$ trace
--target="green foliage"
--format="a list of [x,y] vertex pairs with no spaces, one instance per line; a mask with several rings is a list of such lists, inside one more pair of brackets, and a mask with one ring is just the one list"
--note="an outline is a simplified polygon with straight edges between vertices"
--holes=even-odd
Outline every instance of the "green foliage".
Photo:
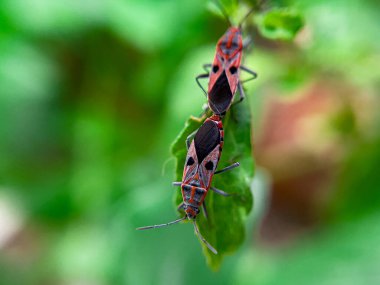
[[256,21],[257,25],[261,35],[269,39],[276,40],[292,40],[303,26],[303,19],[300,13],[292,9],[286,8],[276,8],[257,16]]
[[237,11],[239,7],[239,2],[236,0],[222,0],[218,1],[210,1],[208,7],[209,5],[209,10],[213,13],[219,16],[224,19],[225,19],[226,16],[230,17],[236,14]]
[[345,166],[342,170],[336,187],[337,191],[334,198],[332,213],[334,220],[339,221],[355,220],[377,212],[380,206],[380,181],[379,177],[380,161],[380,137],[375,140],[368,142],[363,142],[359,143],[348,157]]
[[305,241],[298,241],[298,245],[288,250],[283,251],[281,255],[264,255],[251,252],[246,253],[244,258],[237,264],[239,275],[233,284],[244,285],[258,284],[263,285],[276,285],[280,283],[285,285],[302,284],[315,285],[324,284],[345,285],[368,284],[379,284],[380,278],[378,272],[380,256],[380,251],[378,245],[378,238],[380,234],[380,227],[376,226],[380,223],[380,215],[377,213],[366,217],[361,220],[350,223],[345,223],[329,227],[321,233],[313,233],[313,237]]
[[[244,51],[243,63],[258,72],[260,78],[244,85],[252,103],[257,144],[268,123],[278,114],[265,118],[268,103],[275,97],[302,95],[311,85],[317,97],[328,91],[347,101],[347,108],[329,108],[328,128],[313,123],[324,118],[323,110],[314,119],[302,121],[302,127],[293,130],[308,154],[329,145],[329,156],[334,157],[333,184],[320,177],[318,183],[326,185],[321,197],[308,192],[310,183],[305,182],[303,199],[320,205],[316,214],[330,218],[317,220],[322,236],[307,232],[292,241],[286,252],[264,234],[257,244],[255,229],[259,226],[260,218],[270,206],[262,196],[263,174],[255,177],[255,206],[247,221],[247,244],[223,261],[219,272],[215,275],[206,265],[190,223],[144,232],[136,231],[135,227],[170,221],[175,217],[169,201],[175,190],[177,199],[181,200],[178,188],[171,187],[173,165],[168,162],[165,174],[161,176],[161,167],[168,158],[168,147],[190,114],[199,114],[204,100],[194,80],[202,65],[212,60],[217,40],[228,26],[217,4],[212,5],[220,18],[213,17],[202,0],[188,1],[166,0],[88,1],[4,0],[0,4],[0,181],[0,284],[13,284],[193,284],[195,275],[198,284],[380,284],[378,271],[380,256],[378,248],[380,196],[378,173],[380,157],[380,121],[376,96],[380,80],[379,57],[380,11],[380,1],[340,0],[298,1],[284,0],[265,1],[260,10],[275,9],[263,14],[252,13],[243,25],[243,36],[250,34],[254,42],[252,49]],[[243,220],[252,204],[246,180],[251,177],[252,164],[247,131],[241,128],[241,119],[247,119],[244,102],[235,106],[224,120],[226,142],[218,169],[236,161],[242,163],[241,167],[215,177],[212,185],[238,196],[222,197],[210,192],[207,199],[211,222],[199,215],[200,232],[220,251],[217,257],[204,249],[210,264],[216,268],[225,255],[236,250],[244,236]],[[260,0],[220,0],[234,25]],[[178,160],[177,177],[181,178],[186,151],[185,137],[202,124],[201,120],[191,119],[173,150]],[[298,18],[307,21],[307,29],[293,49],[281,42],[271,43],[267,39],[293,38]],[[293,227],[278,227],[264,222],[264,226],[282,240],[294,234]],[[309,144],[312,138],[302,137],[304,127],[313,130],[323,144]],[[288,171],[279,167],[272,177],[270,172],[266,180],[275,182]],[[274,206],[278,208],[293,202],[293,196],[283,196]],[[287,148],[277,151],[274,159],[283,160]],[[289,218],[290,222],[303,220],[302,211]],[[291,123],[283,121],[283,131],[291,127]],[[299,8],[294,16],[284,15]],[[272,217],[281,219],[276,212],[271,212]],[[262,166],[263,153],[258,149]],[[255,23],[261,33],[255,34]],[[286,5],[289,10],[275,8]]]
[[[222,196],[209,191],[205,201],[208,212],[208,219],[207,221],[201,213],[198,217],[197,222],[202,234],[218,251],[218,255],[214,255],[202,243],[208,263],[214,270],[218,269],[224,256],[232,253],[236,251],[244,241],[245,231],[244,219],[252,208],[253,199],[250,189],[250,182],[253,176],[253,163],[251,149],[251,138],[250,134],[251,126],[250,112],[248,106],[248,102],[234,105],[231,110],[223,120],[225,135],[225,141],[218,169],[221,169],[238,161],[241,165],[237,168],[219,175],[215,175],[212,182],[213,186],[234,195],[227,197]],[[191,117],[187,122],[184,129],[173,144],[172,148],[172,152],[175,157],[177,162],[176,171],[176,181],[181,181],[182,178],[183,168],[187,152],[185,142],[186,137],[199,127],[201,122],[199,119]],[[176,205],[178,205],[182,199],[180,191],[176,193]]]

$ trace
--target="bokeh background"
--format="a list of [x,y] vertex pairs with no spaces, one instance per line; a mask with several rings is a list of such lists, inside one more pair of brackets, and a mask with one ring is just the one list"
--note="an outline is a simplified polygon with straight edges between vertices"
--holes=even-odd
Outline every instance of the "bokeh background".
[[200,115],[205,100],[193,77],[202,72],[201,65],[212,60],[217,40],[227,28],[226,21],[210,12],[204,0],[136,0],[90,1],[2,0],[0,4],[0,284],[270,284],[380,284],[380,115],[379,111],[380,67],[380,3],[375,0],[272,1],[270,5],[289,7],[301,12],[305,25],[292,42],[269,40],[252,28],[253,46],[244,55],[244,64],[258,72],[260,78],[245,85],[248,99],[241,104],[250,104],[253,112],[252,126],[256,172],[252,185],[255,200],[254,209],[247,221],[247,233],[245,245],[232,256],[227,257],[217,273],[208,268],[191,226],[186,224],[148,232],[134,231],[139,226],[169,221],[176,217],[171,182],[174,176],[174,162],[170,155],[170,145],[190,115]]

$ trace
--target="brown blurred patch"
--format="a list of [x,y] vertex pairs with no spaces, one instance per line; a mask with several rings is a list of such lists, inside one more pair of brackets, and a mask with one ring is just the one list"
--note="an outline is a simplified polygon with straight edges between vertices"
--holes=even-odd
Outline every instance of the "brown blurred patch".
[[[289,241],[318,224],[320,221],[327,203],[332,182],[336,175],[339,163],[347,150],[346,144],[355,131],[355,116],[351,108],[350,95],[353,91],[328,81],[314,83],[298,94],[291,97],[270,97],[267,101],[260,133],[255,140],[255,155],[257,164],[265,168],[271,173],[273,181],[269,210],[262,223],[260,230],[260,241],[264,244],[281,244]],[[346,110],[352,115],[348,121],[347,127],[342,127],[334,121],[337,116],[348,116]],[[347,121],[347,117],[343,117],[343,122]]]

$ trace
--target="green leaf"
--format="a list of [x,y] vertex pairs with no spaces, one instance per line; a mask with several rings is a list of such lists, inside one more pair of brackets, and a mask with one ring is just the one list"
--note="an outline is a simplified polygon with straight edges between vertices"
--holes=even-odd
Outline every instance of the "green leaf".
[[[225,133],[224,140],[224,144],[221,159],[218,165],[219,170],[235,162],[240,162],[240,167],[234,169],[226,172],[219,175],[215,175],[212,182],[212,186],[234,195],[227,197],[222,196],[209,191],[205,200],[208,212],[208,221],[201,213],[196,220],[202,234],[210,244],[217,249],[218,253],[216,256],[205,247],[202,242],[203,251],[211,268],[215,270],[219,268],[223,258],[226,254],[230,254],[237,250],[244,240],[245,232],[244,220],[247,215],[252,209],[253,199],[250,189],[250,183],[253,176],[253,161],[251,151],[251,134],[250,136],[251,122],[250,111],[247,102],[234,105],[223,120],[223,124]],[[187,151],[185,141],[186,137],[199,127],[203,121],[199,119],[191,117],[187,122],[185,127],[172,146],[172,152],[177,161],[176,174],[176,181],[181,181]],[[177,206],[182,200],[179,189],[175,197]]]
[[261,35],[267,38],[277,40],[291,40],[295,37],[299,30],[303,27],[304,23],[303,19],[299,12],[292,9],[284,8],[277,8],[269,11],[256,17],[256,22]]
[[209,1],[208,4],[208,8],[210,11],[212,13],[219,16],[224,19],[228,16],[228,18],[233,18],[236,14],[238,12],[239,6],[239,2],[236,0],[218,0],[218,2],[216,1]]

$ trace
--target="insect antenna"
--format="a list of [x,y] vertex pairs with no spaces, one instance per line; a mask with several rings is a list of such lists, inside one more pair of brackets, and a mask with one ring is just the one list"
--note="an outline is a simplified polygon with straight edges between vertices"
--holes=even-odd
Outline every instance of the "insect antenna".
[[214,3],[218,6],[219,6],[220,9],[222,13],[229,25],[229,26],[233,26],[232,25],[231,21],[227,13],[222,4],[218,1],[214,1]]
[[205,238],[201,235],[197,226],[195,220],[193,220],[194,227],[196,234],[205,245],[215,254],[217,254],[217,250],[209,244]]
[[250,15],[251,13],[255,11],[255,8],[252,8],[243,18],[239,23],[238,26],[240,29],[244,21],[246,21],[246,20]]
[[186,216],[183,217],[174,221],[169,222],[167,223],[155,225],[147,226],[136,228],[136,230],[144,230],[158,228],[167,226],[178,223],[186,219],[188,217]]
[[241,28],[241,26],[247,19],[251,14],[252,13],[256,10],[256,11],[260,11],[260,10],[266,1],[267,0],[260,0],[262,1],[258,1],[256,5],[252,9],[251,8],[248,12],[242,19],[239,23],[238,27]]

